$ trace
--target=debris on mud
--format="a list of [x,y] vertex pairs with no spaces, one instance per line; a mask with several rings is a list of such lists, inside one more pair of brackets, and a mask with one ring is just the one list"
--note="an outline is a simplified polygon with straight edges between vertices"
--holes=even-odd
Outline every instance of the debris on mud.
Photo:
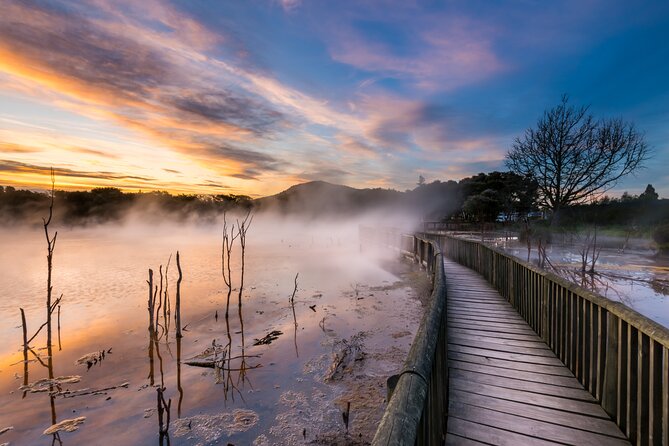
[[104,360],[107,354],[112,354],[112,348],[108,348],[110,349],[104,350],[105,349],[95,352],[89,353],[79,358],[75,363],[77,365],[87,365],[87,368],[89,369],[94,365]]
[[72,391],[68,390],[55,392],[51,395],[56,396],[62,396],[65,398],[71,398],[80,396],[91,395],[106,395],[108,391],[114,390],[122,388],[128,388],[130,382],[125,382],[118,385],[102,388],[86,388]]
[[203,414],[179,419],[174,422],[173,436],[178,437],[185,437],[189,440],[195,441],[197,445],[211,444],[236,433],[244,432],[256,425],[259,420],[258,414],[254,411],[242,409],[236,409],[231,412],[226,412],[214,415],[207,415]]
[[258,445],[302,445],[313,440],[314,436],[324,431],[330,432],[343,431],[338,410],[329,403],[333,395],[324,393],[321,389],[314,387],[311,391],[303,392],[289,390],[282,393],[278,402],[280,409],[275,419],[275,423],[269,430],[269,439],[256,439]]
[[356,361],[360,361],[364,360],[365,356],[363,349],[363,344],[364,332],[359,332],[348,340],[343,339],[335,343],[333,349],[332,362],[325,376],[325,382],[334,381],[342,378],[346,372],[351,371]]
[[263,345],[267,345],[271,344],[274,340],[278,339],[279,336],[283,334],[282,332],[277,330],[273,330],[263,337],[264,338],[259,339],[255,339],[254,346]]
[[8,427],[2,428],[0,430],[0,435],[1,435],[9,431],[14,429],[13,425]]
[[72,419],[67,419],[53,425],[46,429],[43,433],[43,435],[51,435],[61,431],[68,432],[72,432],[78,430],[78,425],[83,424],[87,417],[83,416]]
[[217,364],[220,366],[221,362],[225,360],[227,350],[224,346],[217,344],[215,340],[212,343],[211,347],[208,347],[201,353],[188,360],[184,361],[185,364],[190,366],[210,368],[215,368]]
[[59,390],[63,384],[71,384],[80,382],[82,376],[74,375],[69,376],[64,376],[58,377],[51,379],[44,378],[28,384],[20,386],[19,390],[23,391],[27,391],[33,393],[52,391],[54,386]]

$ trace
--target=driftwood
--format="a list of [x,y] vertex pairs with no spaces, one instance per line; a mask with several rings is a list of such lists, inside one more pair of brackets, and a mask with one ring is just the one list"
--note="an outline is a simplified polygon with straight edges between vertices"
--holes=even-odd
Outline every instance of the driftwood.
[[104,350],[105,349],[95,352],[89,353],[77,359],[75,363],[77,365],[82,365],[86,364],[89,369],[95,364],[104,360],[107,354],[112,354],[112,348],[108,348],[110,349]]
[[61,396],[65,398],[71,398],[80,396],[91,395],[103,395],[107,392],[112,390],[116,390],[122,388],[128,388],[130,382],[125,382],[118,385],[102,388],[88,388],[80,389],[72,391],[68,390],[56,392],[52,393],[52,396]]
[[226,359],[227,353],[227,348],[213,341],[212,346],[207,348],[201,353],[183,362],[187,365],[197,367],[214,368],[221,365]]
[[68,384],[77,383],[81,381],[81,376],[77,375],[73,375],[69,376],[63,376],[50,379],[48,378],[41,379],[29,384],[20,386],[18,390],[27,391],[33,393],[38,393],[50,391],[54,386],[60,388],[62,384]]
[[46,429],[43,433],[43,435],[50,435],[55,434],[61,431],[68,432],[72,432],[78,430],[78,425],[83,424],[87,417],[83,416],[72,419],[67,419],[53,425]]
[[259,339],[255,339],[254,346],[261,345],[267,345],[271,344],[274,340],[278,339],[279,336],[283,334],[283,332],[277,330],[273,330],[263,337],[264,338]]
[[335,344],[333,353],[332,362],[325,376],[325,381],[332,381],[341,379],[346,371],[351,369],[356,361],[362,361],[365,356],[363,349],[363,339],[364,333],[361,332],[351,337],[349,340],[343,339]]

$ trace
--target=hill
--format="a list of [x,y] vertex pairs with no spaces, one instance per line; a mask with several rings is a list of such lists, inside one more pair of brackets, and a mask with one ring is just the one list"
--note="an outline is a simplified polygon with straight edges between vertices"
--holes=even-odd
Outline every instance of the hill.
[[333,214],[342,215],[348,215],[381,208],[398,206],[401,202],[403,194],[399,191],[378,188],[372,189],[358,189],[346,186],[334,184],[323,181],[313,181],[293,186],[278,194],[257,199],[253,201],[254,208],[263,211],[271,211],[283,214],[298,214],[314,216]]

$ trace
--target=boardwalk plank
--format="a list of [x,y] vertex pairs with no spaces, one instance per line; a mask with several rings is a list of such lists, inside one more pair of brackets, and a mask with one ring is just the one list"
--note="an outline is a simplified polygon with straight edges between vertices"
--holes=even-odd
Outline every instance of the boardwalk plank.
[[605,419],[609,419],[609,417],[598,404],[594,404],[586,402],[546,395],[542,395],[520,390],[510,389],[479,383],[473,382],[467,379],[451,378],[449,376],[450,388],[456,389],[476,394],[492,396],[492,397],[530,404],[542,407],[557,407],[561,410],[572,412]]
[[537,420],[532,420],[511,414],[500,412],[494,410],[451,401],[449,412],[457,413],[458,417],[478,424],[507,430],[532,437],[555,442],[587,446],[595,446],[608,445],[612,446],[621,445],[629,446],[629,442],[625,439],[616,438]]
[[508,377],[523,381],[528,381],[578,389],[582,389],[582,386],[574,376],[560,376],[509,369],[454,360],[450,360],[449,365],[451,369],[469,370],[473,372],[490,374],[496,376]]
[[450,359],[497,367],[530,372],[541,373],[552,375],[572,377],[574,376],[568,369],[552,366],[537,365],[529,363],[505,360],[456,352],[451,350],[449,345],[448,357]]
[[452,320],[456,320],[477,321],[487,323],[502,324],[507,325],[511,327],[526,327],[526,322],[518,320],[511,319],[507,319],[499,316],[490,316],[479,314],[465,314],[454,312],[448,314],[448,317]]
[[492,445],[507,446],[555,446],[554,442],[547,441],[516,433],[468,421],[455,416],[450,416],[448,422],[448,430],[447,443],[449,435],[452,433],[462,437]]
[[457,339],[455,338],[479,341],[498,344],[512,346],[521,347],[534,350],[550,350],[545,343],[538,341],[529,341],[509,339],[501,338],[494,336],[477,335],[468,333],[464,333],[451,333],[450,339]]
[[528,381],[505,377],[473,372],[459,369],[453,369],[450,373],[450,378],[457,378],[467,380],[478,383],[491,385],[499,387],[524,391],[534,393],[571,399],[584,401],[592,403],[597,403],[594,397],[582,389],[578,389]]
[[518,354],[495,350],[490,350],[482,347],[471,347],[449,343],[449,350],[456,352],[481,356],[488,358],[492,358],[501,359],[509,361],[528,363],[539,365],[552,366],[560,368],[564,367],[562,363],[555,356],[551,357],[539,356],[530,356],[522,354]]
[[496,340],[492,337],[488,337],[478,336],[474,337],[462,336],[452,336],[448,339],[450,343],[462,346],[475,347],[480,347],[487,350],[494,350],[502,352],[513,353],[531,356],[538,356],[555,358],[554,354],[549,349],[531,348],[523,347],[516,345],[510,345],[506,343],[493,342]]
[[513,414],[532,419],[545,421],[572,427],[578,429],[602,434],[619,438],[625,438],[621,431],[609,420],[605,420],[562,411],[555,409],[535,406],[517,402],[504,400],[492,397],[464,392],[457,390],[453,390],[450,396],[453,400],[463,401],[468,404]]
[[493,336],[500,339],[504,339],[544,343],[534,334],[521,334],[498,332],[490,333],[492,332],[477,329],[475,325],[470,325],[466,327],[454,327],[449,324],[449,333],[457,333],[478,335],[487,336]]

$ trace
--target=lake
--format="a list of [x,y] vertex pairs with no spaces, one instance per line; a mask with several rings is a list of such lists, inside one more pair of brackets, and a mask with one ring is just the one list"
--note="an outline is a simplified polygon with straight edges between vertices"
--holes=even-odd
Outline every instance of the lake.
[[[669,258],[658,256],[647,241],[639,240],[632,246],[623,250],[624,240],[610,237],[599,244],[600,253],[595,267],[595,274],[580,273],[581,261],[579,239],[575,236],[571,242],[557,241],[547,246],[547,256],[553,268],[549,267],[552,271],[585,288],[596,292],[605,297],[622,303],[645,316],[669,328]],[[514,236],[508,237],[501,234],[486,237],[486,242],[522,260],[528,260],[527,246]],[[533,245],[529,257],[530,261],[536,264],[538,260],[537,246]],[[461,234],[472,239],[480,240],[480,234]]]
[[[27,378],[24,372],[20,307],[25,311],[29,336],[46,320],[46,246],[42,227],[0,230],[0,296],[0,429],[13,427],[0,435],[0,443],[23,444],[195,444],[363,444],[370,440],[385,405],[385,379],[399,370],[415,333],[422,311],[417,295],[423,280],[393,256],[361,255],[356,223],[323,223],[263,219],[257,217],[248,232],[242,305],[238,307],[239,253],[233,255],[233,289],[229,315],[225,318],[227,291],[221,272],[222,224],[145,226],[140,223],[75,229],[60,228],[54,254],[53,299],[62,294],[58,331],[58,311],[53,312],[51,356],[45,347],[45,331],[29,344]],[[149,330],[147,270],[153,269],[155,286],[160,285],[159,270],[166,271],[167,285],[171,311],[166,320],[161,309],[155,330]],[[174,323],[177,271],[174,255],[178,249],[183,276],[180,286],[183,339],[175,338]],[[75,431],[44,435],[45,429],[68,419]],[[348,412],[348,426],[344,423],[342,412]]]

